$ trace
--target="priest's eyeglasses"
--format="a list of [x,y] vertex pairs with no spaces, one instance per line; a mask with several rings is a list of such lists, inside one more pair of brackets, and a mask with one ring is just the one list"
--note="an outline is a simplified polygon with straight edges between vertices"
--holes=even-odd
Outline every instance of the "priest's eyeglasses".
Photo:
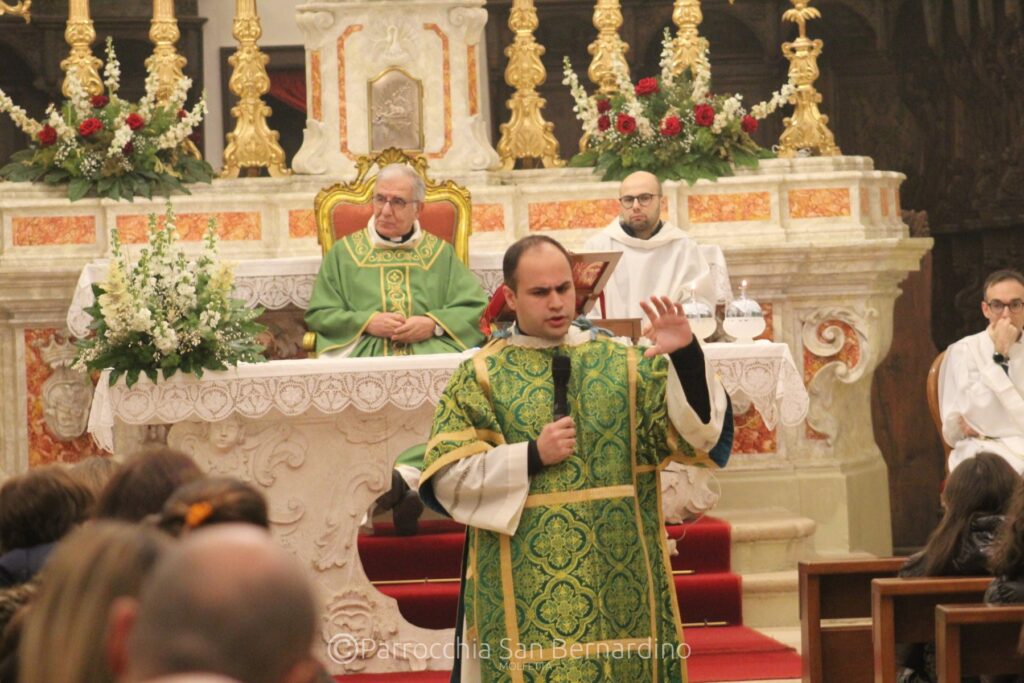
[[626,209],[632,208],[634,202],[639,202],[640,207],[647,207],[650,205],[654,198],[661,195],[646,193],[638,196],[628,195],[620,197],[619,200],[622,207]]
[[372,201],[375,207],[382,208],[389,203],[394,211],[400,211],[404,209],[410,204],[415,203],[415,200],[408,200],[398,197],[388,197],[377,194],[373,196]]
[[1013,314],[1020,313],[1024,308],[1024,300],[1016,299],[1010,302],[1004,302],[998,299],[994,299],[989,301],[985,302],[993,313],[1000,314],[1008,307]]

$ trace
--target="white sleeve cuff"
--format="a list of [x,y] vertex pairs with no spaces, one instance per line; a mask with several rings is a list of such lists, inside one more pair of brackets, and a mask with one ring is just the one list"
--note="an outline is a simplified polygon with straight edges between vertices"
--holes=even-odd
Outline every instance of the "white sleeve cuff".
[[444,468],[433,477],[433,491],[438,501],[456,522],[509,535],[515,534],[530,486],[528,471],[528,444],[523,442],[509,445],[500,445],[484,453],[466,457]]

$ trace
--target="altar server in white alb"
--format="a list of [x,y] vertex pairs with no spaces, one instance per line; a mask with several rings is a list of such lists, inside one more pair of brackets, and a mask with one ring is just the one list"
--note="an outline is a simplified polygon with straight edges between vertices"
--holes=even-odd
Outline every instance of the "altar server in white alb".
[[957,341],[948,348],[940,372],[940,407],[944,438],[953,448],[949,458],[949,470],[980,452],[987,451],[1003,457],[1019,473],[1024,473],[1024,343],[1021,338],[1024,325],[1024,275],[1014,270],[1001,270],[993,273],[986,279],[981,309],[989,324],[985,330]]
[[[662,192],[661,183],[655,175],[644,171],[638,171],[626,177],[620,187],[621,214],[585,243],[585,251],[615,251],[623,253],[621,259],[605,288],[605,318],[643,318],[640,302],[657,293],[664,293],[675,302],[682,302],[692,289],[712,305],[731,298],[724,260],[720,248],[713,245],[699,245],[677,226],[661,219]],[[600,313],[599,307],[595,307],[595,315]]]

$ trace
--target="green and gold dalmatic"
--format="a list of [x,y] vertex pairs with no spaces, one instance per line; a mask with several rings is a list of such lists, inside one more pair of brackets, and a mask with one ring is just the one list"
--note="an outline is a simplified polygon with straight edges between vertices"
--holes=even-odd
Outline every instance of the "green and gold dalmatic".
[[[305,318],[308,326],[317,332],[317,352],[321,353],[359,341],[351,355],[357,357],[459,352],[480,344],[484,339],[476,325],[487,301],[486,295],[470,271],[459,261],[450,245],[432,234],[425,232],[413,248],[388,248],[374,247],[365,229],[339,240],[325,256],[313,290]],[[447,334],[411,345],[396,343],[386,339],[362,334],[375,312],[397,312],[407,317],[424,315],[432,318]]]
[[681,621],[670,570],[661,510],[658,469],[669,460],[714,467],[706,455],[685,444],[667,417],[665,395],[669,362],[664,357],[642,358],[642,351],[601,338],[578,345],[541,349],[518,346],[506,340],[493,342],[457,369],[438,406],[421,486],[444,466],[499,445],[533,440],[552,418],[553,386],[550,361],[555,352],[569,355],[573,364],[568,396],[578,435],[573,456],[534,475],[518,527],[513,536],[470,527],[462,588],[466,630],[462,640],[479,654],[483,681],[537,682],[558,681],[603,682],[686,681]]

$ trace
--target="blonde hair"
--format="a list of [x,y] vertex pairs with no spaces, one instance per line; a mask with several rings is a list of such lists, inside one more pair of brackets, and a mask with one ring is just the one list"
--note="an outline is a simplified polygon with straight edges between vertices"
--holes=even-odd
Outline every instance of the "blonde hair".
[[156,529],[112,521],[93,522],[76,530],[57,546],[40,575],[40,590],[30,607],[25,622],[19,650],[20,683],[114,683],[105,658],[108,613],[114,600],[123,596],[138,597],[144,580],[159,557],[172,542]]

